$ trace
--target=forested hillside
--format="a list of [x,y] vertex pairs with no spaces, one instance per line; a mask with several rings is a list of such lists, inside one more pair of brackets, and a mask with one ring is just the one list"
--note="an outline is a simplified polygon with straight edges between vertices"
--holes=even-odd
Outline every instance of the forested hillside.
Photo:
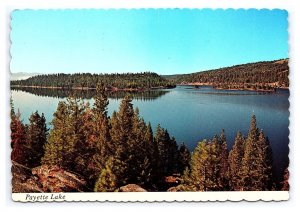
[[199,85],[204,84],[213,86],[220,89],[226,89],[267,90],[272,90],[275,88],[287,88],[289,84],[288,74],[289,75],[288,59],[281,60],[273,61],[251,63],[239,65],[212,70],[182,75],[169,75],[164,77],[173,83],[180,84],[184,84]]
[[173,83],[169,81],[155,73],[147,72],[141,73],[135,73],[113,74],[92,74],[88,73],[68,74],[58,73],[60,74],[51,74],[34,76],[29,78],[30,79],[12,81],[11,84],[13,86],[31,86],[42,87],[65,88],[96,88],[96,84],[101,82],[105,85],[106,89],[110,90],[125,89],[133,89],[131,90],[139,89],[143,90],[144,89],[157,88],[161,87],[168,88],[174,87]]

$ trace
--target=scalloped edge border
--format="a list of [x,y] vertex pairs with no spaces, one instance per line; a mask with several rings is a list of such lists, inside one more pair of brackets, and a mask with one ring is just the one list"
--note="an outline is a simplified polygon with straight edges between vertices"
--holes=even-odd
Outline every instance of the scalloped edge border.
[[[268,202],[273,201],[277,202],[284,201],[288,201],[290,197],[289,191],[236,191],[232,192],[217,191],[215,192],[118,192],[96,193],[92,192],[80,193],[11,193],[12,201],[25,203],[42,202],[114,202],[118,203],[135,202],[148,202],[152,203],[157,202],[221,202],[229,201],[236,202],[245,201],[254,202],[259,201]],[[281,8],[271,8],[273,9],[265,8],[219,8],[179,8],[175,7],[165,8],[115,8],[75,8],[67,9],[69,8],[29,9],[15,9],[10,12],[10,23],[9,27],[10,31],[9,36],[10,45],[9,52],[10,59],[9,64],[9,68],[13,59],[11,50],[13,45],[12,38],[12,13],[21,10],[30,10],[37,11],[41,10],[45,11],[52,10],[56,10],[60,11],[65,10],[150,10],[207,10],[242,10],[246,11],[253,10],[266,10],[270,11],[279,10],[284,10],[287,14],[287,18],[288,28],[286,29],[288,33],[288,51],[290,51],[289,18],[289,13],[287,9]],[[26,198],[27,195],[36,196],[43,196],[47,197],[47,200],[39,200],[33,201]],[[290,112],[290,94],[289,99],[289,139],[288,146],[290,147],[290,118],[291,120]],[[65,199],[51,199],[51,196],[61,194],[65,196]],[[291,83],[291,76],[289,73],[289,80]],[[11,77],[11,72],[9,75],[9,80]],[[291,173],[288,166],[289,175]],[[12,172],[11,175],[11,184],[12,182]],[[12,163],[10,163],[10,167],[12,167]],[[290,148],[289,149],[289,157],[290,155]],[[290,67],[290,60],[289,62],[289,69]],[[290,163],[290,157],[289,159],[289,165]],[[11,92],[9,96],[11,97]],[[10,132],[9,137],[10,139]]]

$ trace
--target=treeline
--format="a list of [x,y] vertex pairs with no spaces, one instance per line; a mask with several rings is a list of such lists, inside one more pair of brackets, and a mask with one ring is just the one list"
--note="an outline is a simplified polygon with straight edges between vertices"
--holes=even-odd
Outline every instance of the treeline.
[[11,81],[11,86],[31,86],[44,87],[67,88],[96,88],[97,83],[103,83],[107,90],[120,89],[149,89],[159,87],[171,88],[175,86],[172,82],[169,81],[155,73],[149,72],[144,72],[142,73],[133,73],[111,74],[94,74],[88,73],[66,74],[61,73],[57,74],[53,74],[39,75],[31,77],[25,80],[21,80]]
[[206,71],[189,74],[182,75],[166,76],[166,79],[168,79],[172,82],[178,84],[201,83],[212,85],[217,88],[228,89],[242,89],[265,90],[271,90],[275,88],[285,88],[289,86],[289,78],[288,80],[289,72],[288,59],[284,59],[282,60],[272,61],[251,63],[229,67]]
[[238,131],[232,151],[228,150],[226,138],[224,130],[210,140],[204,140],[200,142],[192,154],[183,143],[179,148],[175,139],[167,130],[158,125],[154,134],[150,123],[145,123],[137,108],[134,110],[131,100],[127,95],[122,101],[118,112],[114,112],[110,118],[107,114],[107,107],[109,103],[103,84],[97,87],[97,92],[93,106],[75,98],[71,97],[59,103],[52,122],[52,130],[48,130],[44,116],[36,112],[31,115],[29,124],[24,126],[20,118],[20,113],[15,113],[12,104],[11,117],[11,128],[12,160],[31,168],[41,165],[58,166],[62,169],[78,174],[86,180],[90,189],[96,192],[111,191],[116,191],[122,186],[128,184],[136,184],[150,191],[159,191],[166,190],[166,176],[181,176],[180,185],[175,188],[179,191],[233,191],[256,190],[269,190],[288,189],[288,172],[286,171],[285,180],[282,185],[275,185],[272,173],[272,153],[270,145],[262,130],[257,129],[255,115],[252,116],[250,129],[246,138]]
[[[77,98],[85,99],[89,99],[93,98],[96,94],[96,90],[94,89],[50,89],[44,88],[22,87],[14,87],[10,90],[15,91],[22,91],[33,94],[38,96],[42,96],[60,98],[66,98],[70,96]],[[165,89],[164,90],[160,89],[154,89],[154,90],[132,91],[105,91],[106,95],[110,98],[115,99],[122,99],[126,97],[124,96],[128,96],[132,99],[136,99],[144,101],[149,101],[154,100],[168,93],[170,91]]]

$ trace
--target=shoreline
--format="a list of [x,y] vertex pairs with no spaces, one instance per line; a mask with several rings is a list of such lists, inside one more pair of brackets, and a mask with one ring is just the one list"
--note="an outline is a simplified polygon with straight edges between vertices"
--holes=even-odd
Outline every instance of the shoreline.
[[[28,88],[47,89],[51,89],[70,90],[86,90],[84,91],[92,90],[96,90],[96,88],[88,87],[65,87],[47,86],[28,86],[14,85],[10,85],[11,88]],[[165,89],[171,89],[176,88],[176,84],[174,87],[166,87],[162,86],[147,88],[121,88],[113,87],[109,88],[105,87],[105,91],[110,91],[115,92],[119,91],[138,92],[148,91],[152,90]]]
[[192,87],[200,86],[198,87],[205,86],[210,86],[217,90],[221,90],[236,91],[247,91],[264,92],[270,92],[268,93],[276,92],[276,89],[280,89],[289,90],[289,87],[272,87],[272,89],[271,90],[263,89],[244,88],[225,88],[219,87],[213,84],[209,83],[186,83],[182,84],[177,84],[177,86],[194,86]]

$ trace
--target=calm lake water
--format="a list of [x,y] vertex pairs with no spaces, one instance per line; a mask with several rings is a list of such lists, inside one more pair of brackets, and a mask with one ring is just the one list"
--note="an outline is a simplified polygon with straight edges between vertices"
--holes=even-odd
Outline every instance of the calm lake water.
[[[154,130],[159,122],[168,132],[176,138],[178,144],[184,142],[189,148],[192,151],[200,140],[212,138],[215,134],[219,134],[224,127],[229,147],[231,149],[236,134],[239,129],[246,136],[250,125],[250,116],[254,113],[257,119],[258,127],[264,130],[266,136],[268,136],[272,147],[275,171],[275,174],[279,181],[284,170],[288,165],[289,121],[289,91],[280,89],[275,93],[263,93],[247,91],[232,91],[216,90],[207,86],[202,86],[199,90],[192,87],[182,86],[178,86],[177,88],[169,90],[159,90],[133,94],[133,106],[139,108],[140,114],[146,122],[150,121]],[[12,97],[15,108],[20,110],[24,123],[28,123],[28,119],[31,113],[37,110],[41,113],[44,113],[48,123],[52,120],[53,114],[56,109],[58,102],[65,99],[66,93],[60,91],[38,90],[27,89],[26,91],[18,90],[12,90]],[[121,99],[126,94],[122,93],[118,94],[115,93],[108,96],[110,103],[108,108],[110,116],[113,111],[118,109]],[[83,96],[92,103],[91,94],[83,92],[78,94]]]

